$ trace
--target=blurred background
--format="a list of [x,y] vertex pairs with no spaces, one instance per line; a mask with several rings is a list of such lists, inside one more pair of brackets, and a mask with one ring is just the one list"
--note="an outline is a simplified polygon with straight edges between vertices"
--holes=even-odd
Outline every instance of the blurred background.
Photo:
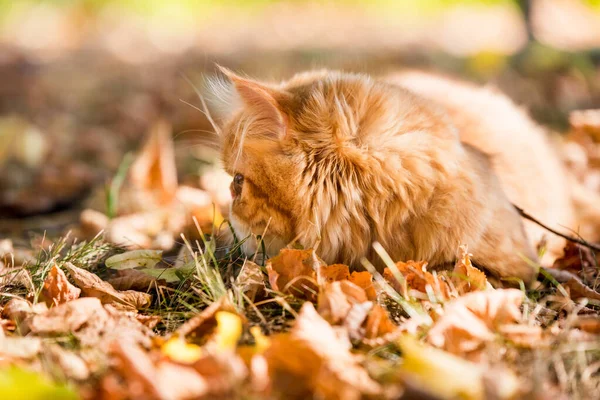
[[27,238],[33,231],[62,232],[75,222],[82,208],[114,175],[127,152],[139,149],[152,126],[161,118],[171,123],[180,182],[202,187],[201,177],[217,157],[209,144],[211,128],[203,114],[189,104],[201,106],[193,86],[201,87],[203,78],[215,74],[215,62],[257,78],[281,79],[306,68],[326,67],[377,74],[408,67],[446,72],[477,82],[495,84],[530,111],[537,120],[558,132],[567,130],[570,110],[600,107],[600,0],[369,0],[311,1],[291,0],[119,0],[0,0],[0,236]]

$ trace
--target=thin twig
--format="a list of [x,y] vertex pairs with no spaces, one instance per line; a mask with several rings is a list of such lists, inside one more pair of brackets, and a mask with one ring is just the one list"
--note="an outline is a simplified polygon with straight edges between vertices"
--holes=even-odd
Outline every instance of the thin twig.
[[586,242],[585,240],[567,235],[557,231],[549,227],[536,219],[527,213],[519,207],[513,204],[513,205],[522,217],[536,224],[550,232],[567,240],[581,245],[589,248],[596,251],[600,251],[600,246]]

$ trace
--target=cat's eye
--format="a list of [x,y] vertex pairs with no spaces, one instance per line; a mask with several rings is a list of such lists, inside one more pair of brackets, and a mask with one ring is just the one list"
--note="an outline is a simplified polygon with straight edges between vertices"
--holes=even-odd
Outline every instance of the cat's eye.
[[231,185],[231,192],[234,197],[241,195],[242,191],[242,188],[244,180],[244,176],[240,173],[236,173],[234,176],[233,181]]

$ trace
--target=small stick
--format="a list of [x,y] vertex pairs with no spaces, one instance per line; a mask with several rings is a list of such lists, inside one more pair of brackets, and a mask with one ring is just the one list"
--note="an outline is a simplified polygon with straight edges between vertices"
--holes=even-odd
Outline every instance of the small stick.
[[547,226],[530,215],[523,210],[519,207],[513,204],[513,205],[522,217],[536,224],[554,234],[563,238],[567,240],[581,245],[589,248],[596,251],[600,251],[600,246],[586,242],[585,240],[567,235],[557,231]]

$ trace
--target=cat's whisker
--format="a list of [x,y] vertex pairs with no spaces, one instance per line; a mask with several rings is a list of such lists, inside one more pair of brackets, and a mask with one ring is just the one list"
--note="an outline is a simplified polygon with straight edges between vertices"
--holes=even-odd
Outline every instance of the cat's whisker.
[[203,111],[196,107],[195,108],[203,113],[217,134],[220,136],[222,132],[218,125],[216,124],[211,115],[203,96],[199,89],[198,89],[188,77],[184,75],[184,79],[190,84],[199,98],[203,109]]

